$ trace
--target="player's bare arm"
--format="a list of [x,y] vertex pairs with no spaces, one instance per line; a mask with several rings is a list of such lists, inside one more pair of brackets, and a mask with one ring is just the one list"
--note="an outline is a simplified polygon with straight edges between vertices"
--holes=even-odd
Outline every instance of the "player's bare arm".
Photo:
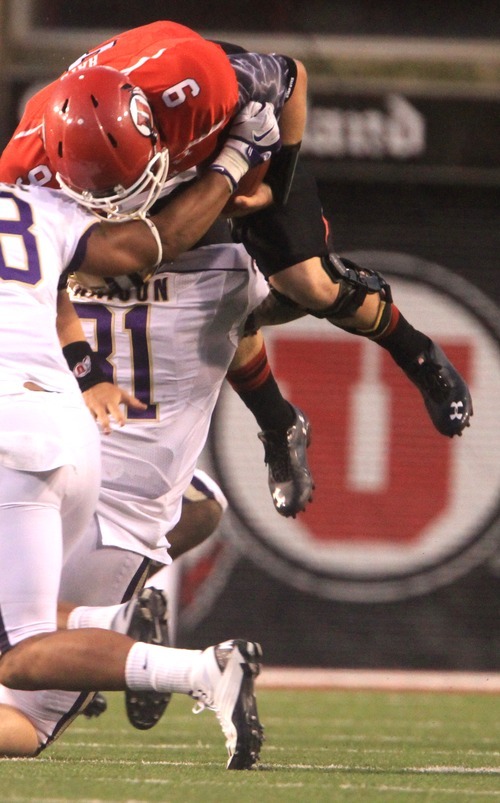
[[158,213],[146,221],[144,217],[121,224],[102,223],[93,229],[88,239],[86,253],[80,267],[82,271],[103,276],[116,276],[155,268],[161,262],[170,262],[194,245],[206,232],[222,211],[228,200],[250,168],[270,159],[271,154],[280,148],[279,127],[270,104],[251,102],[235,117],[225,144],[201,177],[181,195],[171,201]]
[[277,186],[275,181],[269,183],[265,180],[250,194],[238,193],[231,202],[231,217],[238,217],[259,211],[270,205],[275,201],[281,204],[285,203],[292,179],[296,161],[305,130],[307,114],[307,74],[305,66],[300,61],[294,60],[296,71],[295,81],[292,93],[281,109],[278,122],[282,147],[278,156],[279,162],[273,157],[274,173],[282,174]]
[[292,94],[289,99],[284,105],[279,121],[280,134],[283,145],[292,145],[299,144],[302,140],[304,133],[306,123],[307,109],[307,74],[305,66],[299,61],[295,60],[297,71],[297,77],[295,86]]
[[[161,247],[160,261],[172,261],[198,241],[218,216],[231,194],[230,186],[223,175],[209,171],[179,197],[170,202],[161,212],[151,218],[157,229]],[[142,220],[137,220],[118,224],[102,223],[94,227],[88,239],[85,256],[80,266],[81,271],[102,276],[114,276],[151,270],[159,263],[159,243],[149,226]]]

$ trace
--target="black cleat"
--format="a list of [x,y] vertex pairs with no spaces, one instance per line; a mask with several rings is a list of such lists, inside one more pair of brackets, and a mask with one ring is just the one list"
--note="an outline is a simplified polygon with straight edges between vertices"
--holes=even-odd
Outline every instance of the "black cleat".
[[102,714],[107,710],[107,702],[105,696],[99,692],[97,692],[87,705],[81,712],[82,715],[88,718],[98,717]]
[[204,650],[193,672],[192,680],[193,688],[190,695],[198,701],[193,711],[198,713],[207,708],[215,712],[225,737],[229,757],[226,767],[231,770],[239,770],[252,769],[259,759],[261,747],[264,739],[262,726],[259,720],[254,689],[254,679],[260,673],[262,652],[259,643],[240,640],[231,640]]
[[416,386],[421,394],[433,424],[440,433],[449,437],[462,434],[463,430],[470,425],[470,419],[473,414],[472,400],[467,384],[447,358],[442,350],[431,341],[429,347],[414,360],[410,366],[403,369],[409,378]]
[[[126,634],[136,641],[165,646],[169,646],[168,628],[166,615],[167,609],[167,601],[162,591],[147,586],[139,596],[130,602],[131,610],[131,615]],[[134,691],[127,689],[125,693],[125,703],[127,716],[131,724],[137,729],[146,730],[155,726],[164,713],[171,699],[172,694],[152,691]]]
[[300,512],[305,510],[306,504],[311,501],[314,488],[314,484],[307,460],[307,450],[311,441],[311,427],[308,417],[298,408],[292,405],[295,412],[296,419],[293,425],[285,432],[266,430],[258,434],[259,439],[263,442],[265,449],[265,462],[268,466],[268,483],[275,508],[282,515],[286,517],[295,517]]

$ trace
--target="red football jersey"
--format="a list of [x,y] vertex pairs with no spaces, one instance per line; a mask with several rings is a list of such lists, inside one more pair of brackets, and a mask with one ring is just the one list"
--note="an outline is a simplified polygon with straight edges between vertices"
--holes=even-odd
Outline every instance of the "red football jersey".
[[[238,88],[235,72],[221,47],[204,39],[189,28],[172,22],[160,21],[119,34],[91,50],[70,66],[69,70],[98,65],[111,66],[127,75],[131,83],[140,87],[148,98],[163,144],[168,147],[170,156],[169,176],[201,163],[215,151],[220,133],[235,112],[238,100]],[[57,187],[43,149],[41,134],[44,107],[52,89],[50,85],[36,94],[28,103],[20,123],[0,159],[0,181],[13,183],[20,180]]]

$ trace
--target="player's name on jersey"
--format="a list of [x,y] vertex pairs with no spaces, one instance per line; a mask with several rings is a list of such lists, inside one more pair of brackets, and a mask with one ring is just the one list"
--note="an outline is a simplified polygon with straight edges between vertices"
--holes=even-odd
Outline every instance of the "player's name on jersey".
[[[168,277],[164,275],[155,277],[148,281],[142,282],[139,278],[131,277],[130,283],[130,287],[122,287],[114,279],[107,279],[107,286],[102,288],[97,288],[91,289],[84,287],[76,282],[71,282],[71,294],[74,299],[79,298],[96,298],[108,301],[116,300],[126,302],[131,300],[139,302],[153,302],[169,301],[168,282]],[[133,280],[137,281],[137,285],[132,285]]]

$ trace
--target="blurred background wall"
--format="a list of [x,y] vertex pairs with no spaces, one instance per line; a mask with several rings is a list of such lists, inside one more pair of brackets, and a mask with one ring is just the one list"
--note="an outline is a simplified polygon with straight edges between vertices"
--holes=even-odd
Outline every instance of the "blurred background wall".
[[179,643],[185,647],[215,642],[230,632],[261,639],[268,664],[350,667],[400,667],[498,670],[500,658],[499,603],[500,425],[498,407],[500,384],[499,264],[500,154],[500,15],[498,2],[478,0],[471,9],[460,2],[361,0],[214,2],[149,2],[5,0],[0,7],[1,122],[0,147],[7,142],[28,94],[63,70],[77,56],[114,32],[162,18],[183,22],[210,37],[234,41],[251,49],[283,52],[304,60],[310,74],[310,110],[302,154],[316,176],[337,249],[384,273],[405,316],[442,344],[470,382],[475,405],[472,427],[452,442],[436,433],[428,421],[420,397],[377,348],[316,321],[302,321],[266,333],[270,358],[285,393],[308,412],[313,422],[311,462],[317,485],[314,503],[294,521],[283,520],[274,512],[268,495],[263,455],[253,420],[229,390],[222,394],[202,464],[220,480],[231,506],[215,539],[176,567],[180,594]]

